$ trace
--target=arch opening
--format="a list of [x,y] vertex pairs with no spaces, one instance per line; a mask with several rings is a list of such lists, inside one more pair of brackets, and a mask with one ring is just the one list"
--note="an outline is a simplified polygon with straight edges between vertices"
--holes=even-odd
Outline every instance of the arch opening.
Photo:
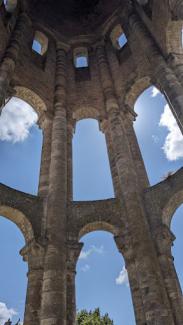
[[22,259],[19,252],[25,244],[26,239],[19,227],[12,221],[10,208],[5,210],[0,206],[0,244],[1,248],[0,253],[1,264],[0,273],[0,285],[1,289],[0,306],[0,320],[3,325],[10,318],[15,324],[19,318],[23,321],[26,294],[27,280],[27,265]]
[[[146,90],[138,97],[135,103],[135,111],[137,114],[137,118],[134,127],[144,161],[151,185],[153,185],[165,179],[172,173],[173,173],[182,167],[183,155],[183,137],[175,119],[163,94],[154,86],[149,86],[148,82],[147,84],[144,84]],[[127,101],[132,103],[134,99],[128,95]],[[139,89],[137,85],[135,92],[137,97],[139,94]]]
[[99,130],[98,121],[91,119],[86,119],[81,121],[77,122],[76,127],[76,132],[74,136],[73,143],[73,178],[74,200],[78,201],[97,200],[105,199],[109,198],[114,197],[114,193],[113,189],[112,180],[109,163],[107,152],[106,144],[104,135]]
[[37,125],[38,115],[30,105],[23,100],[17,97],[13,97],[8,101],[3,110],[0,119],[0,147],[1,151],[0,174],[0,182],[18,190],[32,194],[36,194],[38,189],[39,173],[41,157],[42,139],[42,132]]
[[132,304],[127,272],[125,268],[125,264],[123,258],[119,253],[114,242],[112,234],[105,231],[92,231],[81,238],[84,245],[79,257],[77,265],[76,287],[77,307],[78,311],[84,309],[88,311],[99,308],[102,314],[108,313],[110,318],[114,321],[114,324],[128,324],[135,325],[134,313]]

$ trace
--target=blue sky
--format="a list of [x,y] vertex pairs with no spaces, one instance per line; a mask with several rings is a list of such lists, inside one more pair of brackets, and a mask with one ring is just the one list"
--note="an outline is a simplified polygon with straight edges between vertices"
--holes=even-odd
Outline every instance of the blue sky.
[[[113,240],[112,235],[106,232],[94,232],[84,236],[81,240],[85,244],[77,265],[76,289],[77,297],[77,308],[93,309],[99,306],[103,313],[108,312],[116,325],[135,325],[127,274],[124,265],[124,260],[118,252]],[[13,99],[4,110],[0,120],[0,148],[1,152],[0,169],[0,182],[15,188],[29,193],[36,194],[37,190],[42,139],[42,132],[35,124],[37,117],[31,108],[19,99]],[[170,171],[175,171],[183,165],[183,139],[166,105],[164,97],[154,88],[150,88],[143,93],[137,101],[135,107],[138,117],[134,125],[147,170],[151,185],[161,181],[163,176]],[[77,123],[73,144],[74,168],[74,200],[104,199],[114,196],[104,135],[99,130],[97,121],[91,120],[84,120]],[[17,227],[3,216],[0,220],[0,257],[1,261],[0,276],[0,325],[2,325],[5,319],[12,316],[14,321],[23,315],[26,287],[26,277],[27,267],[18,254],[19,250],[24,246],[24,239]],[[181,282],[183,286],[183,266],[181,253],[183,245],[182,233],[183,225],[183,206],[176,211],[172,224],[172,230],[177,236],[173,250],[173,254],[175,258],[175,265]]]

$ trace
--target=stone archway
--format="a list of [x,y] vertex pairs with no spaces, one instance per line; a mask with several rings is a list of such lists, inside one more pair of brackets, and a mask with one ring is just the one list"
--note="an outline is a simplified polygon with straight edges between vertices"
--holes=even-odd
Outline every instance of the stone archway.
[[0,215],[2,215],[9,220],[16,224],[19,229],[23,235],[27,244],[33,240],[34,238],[34,233],[33,228],[30,222],[26,216],[20,210],[7,206],[0,205]]
[[[95,308],[92,306],[100,307],[104,314],[106,310],[114,322],[126,323],[128,324],[135,325],[135,322],[128,279],[128,275],[122,253],[118,252],[118,248],[113,237],[117,231],[117,229],[109,224],[99,223],[89,225],[83,229],[83,235],[81,240],[84,245],[77,263],[76,292],[77,308],[90,310]],[[103,306],[102,299],[103,295],[108,297],[108,303]],[[112,307],[114,300],[115,302],[115,311]],[[121,303],[123,300],[123,308],[121,308]],[[87,288],[87,295],[84,289]],[[82,290],[82,282],[84,287]],[[79,280],[79,287],[77,284]],[[82,303],[80,302],[82,296]],[[96,294],[96,299],[94,298]]]
[[124,102],[129,108],[134,109],[134,106],[136,101],[141,94],[148,88],[152,85],[151,81],[149,76],[147,76],[140,78],[135,80],[135,81],[131,87],[130,87],[129,91],[127,91]]
[[164,224],[165,224],[170,228],[171,223],[173,216],[175,212],[178,208],[183,202],[183,190],[180,190],[171,197],[170,197],[168,201],[164,207],[162,211],[162,220]]
[[20,86],[16,86],[15,88],[16,94],[15,92],[15,97],[17,97],[23,100],[29,104],[36,112],[38,114],[39,120],[41,119],[47,110],[46,104],[44,102],[36,93],[29,89],[25,87]]

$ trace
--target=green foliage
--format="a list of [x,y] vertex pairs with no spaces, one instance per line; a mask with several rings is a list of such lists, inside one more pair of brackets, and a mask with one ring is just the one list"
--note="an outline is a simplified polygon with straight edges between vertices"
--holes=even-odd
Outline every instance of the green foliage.
[[110,319],[108,314],[106,313],[103,317],[101,314],[99,308],[97,308],[93,311],[89,311],[89,312],[85,310],[80,310],[82,311],[78,312],[77,317],[76,325],[114,325],[113,321]]

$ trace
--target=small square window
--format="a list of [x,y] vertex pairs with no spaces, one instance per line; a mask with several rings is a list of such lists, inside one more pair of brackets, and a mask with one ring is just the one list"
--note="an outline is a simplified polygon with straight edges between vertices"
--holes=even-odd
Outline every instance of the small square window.
[[88,58],[85,56],[79,56],[76,58],[75,67],[78,68],[84,68],[88,67]]
[[34,39],[32,46],[32,50],[41,55],[42,53],[42,47],[40,43],[36,40]]
[[121,49],[127,42],[127,41],[126,37],[124,33],[122,33],[118,39],[118,44],[120,48]]

